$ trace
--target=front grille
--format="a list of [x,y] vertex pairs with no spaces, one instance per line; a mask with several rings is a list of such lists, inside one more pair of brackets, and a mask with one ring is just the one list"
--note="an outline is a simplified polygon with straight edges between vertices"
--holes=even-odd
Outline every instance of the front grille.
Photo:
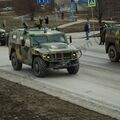
[[64,53],[64,58],[71,58],[72,53]]
[[57,53],[55,57],[55,58],[60,59],[63,57],[62,53]]
[[72,52],[66,53],[61,52],[59,53],[53,54],[52,56],[52,60],[56,61],[63,60],[68,60],[72,58]]

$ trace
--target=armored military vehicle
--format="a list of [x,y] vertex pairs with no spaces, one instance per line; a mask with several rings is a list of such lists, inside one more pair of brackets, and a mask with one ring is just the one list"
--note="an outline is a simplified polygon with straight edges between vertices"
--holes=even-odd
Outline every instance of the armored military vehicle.
[[0,46],[3,45],[5,45],[6,41],[6,34],[5,30],[0,28]]
[[0,45],[5,45],[6,43],[7,36],[5,28],[5,26],[4,22],[0,22]]
[[111,24],[113,25],[108,25],[110,26],[106,28],[105,43],[106,53],[108,53],[108,55],[111,61],[114,62],[118,62],[120,58],[120,24]]
[[[50,29],[40,28],[42,29],[36,28],[28,28],[30,29],[18,28],[20,29],[16,29],[10,32],[9,37],[9,45],[8,43],[9,49],[9,58],[11,61],[14,70],[21,70],[22,68],[22,64],[26,64],[31,66],[34,73],[36,77],[42,77],[46,76],[46,75],[48,68],[59,69],[61,69],[66,68],[69,74],[76,74],[79,70],[79,58],[81,55],[80,50],[76,49],[74,46],[69,43],[68,42],[66,37],[65,34],[55,29]],[[70,41],[71,42],[72,42],[71,38]]]

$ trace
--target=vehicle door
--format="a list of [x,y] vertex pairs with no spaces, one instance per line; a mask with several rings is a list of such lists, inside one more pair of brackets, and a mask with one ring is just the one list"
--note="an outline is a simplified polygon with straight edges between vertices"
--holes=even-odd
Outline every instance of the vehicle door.
[[120,54],[120,29],[118,27],[115,34],[116,44],[116,48],[118,53]]
[[15,49],[16,54],[18,59],[21,61],[22,58],[21,53],[21,42],[19,40],[19,32],[17,31],[13,31],[15,32],[11,33],[9,40],[9,48],[12,49],[10,48]]
[[26,35],[24,36],[21,32],[20,36],[21,44],[21,51],[22,59],[23,63],[28,64],[29,64],[30,60],[31,50],[31,42],[28,35]]

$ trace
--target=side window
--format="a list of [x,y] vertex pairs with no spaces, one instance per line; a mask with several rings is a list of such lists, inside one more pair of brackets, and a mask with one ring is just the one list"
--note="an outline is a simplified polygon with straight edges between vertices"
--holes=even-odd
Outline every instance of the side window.
[[111,35],[115,35],[116,31],[117,30],[113,29],[111,31]]
[[8,44],[10,44],[12,40],[12,34],[11,31],[8,35],[7,41],[8,39],[7,43],[8,41]]
[[15,41],[17,39],[17,35],[13,33],[12,35],[12,39]]
[[30,40],[28,36],[25,40],[25,45],[26,47],[30,47]]
[[12,35],[12,40],[16,42],[16,44],[21,44],[20,37],[20,33],[18,32],[14,32]]
[[110,34],[111,33],[111,29],[109,29],[106,31]]
[[12,33],[10,31],[9,36],[9,40],[12,40]]
[[23,38],[23,33],[20,32],[19,37],[20,40],[24,39]]

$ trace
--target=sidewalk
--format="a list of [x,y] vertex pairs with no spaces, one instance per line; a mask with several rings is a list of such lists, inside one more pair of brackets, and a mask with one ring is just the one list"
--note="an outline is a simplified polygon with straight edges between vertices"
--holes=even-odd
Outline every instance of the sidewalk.
[[[69,23],[58,26],[58,28],[63,28],[68,27],[72,25],[82,23],[87,21],[83,19],[82,20],[78,20],[74,22]],[[97,22],[97,20],[90,20],[90,22]]]
[[[65,24],[58,26],[58,28],[62,28],[69,27],[69,26],[81,23],[86,22],[86,20],[84,19],[80,19],[82,20],[77,20],[77,21]],[[111,23],[115,23],[115,21],[105,20],[104,21],[104,22]],[[98,22],[98,20],[90,20],[90,22]]]

